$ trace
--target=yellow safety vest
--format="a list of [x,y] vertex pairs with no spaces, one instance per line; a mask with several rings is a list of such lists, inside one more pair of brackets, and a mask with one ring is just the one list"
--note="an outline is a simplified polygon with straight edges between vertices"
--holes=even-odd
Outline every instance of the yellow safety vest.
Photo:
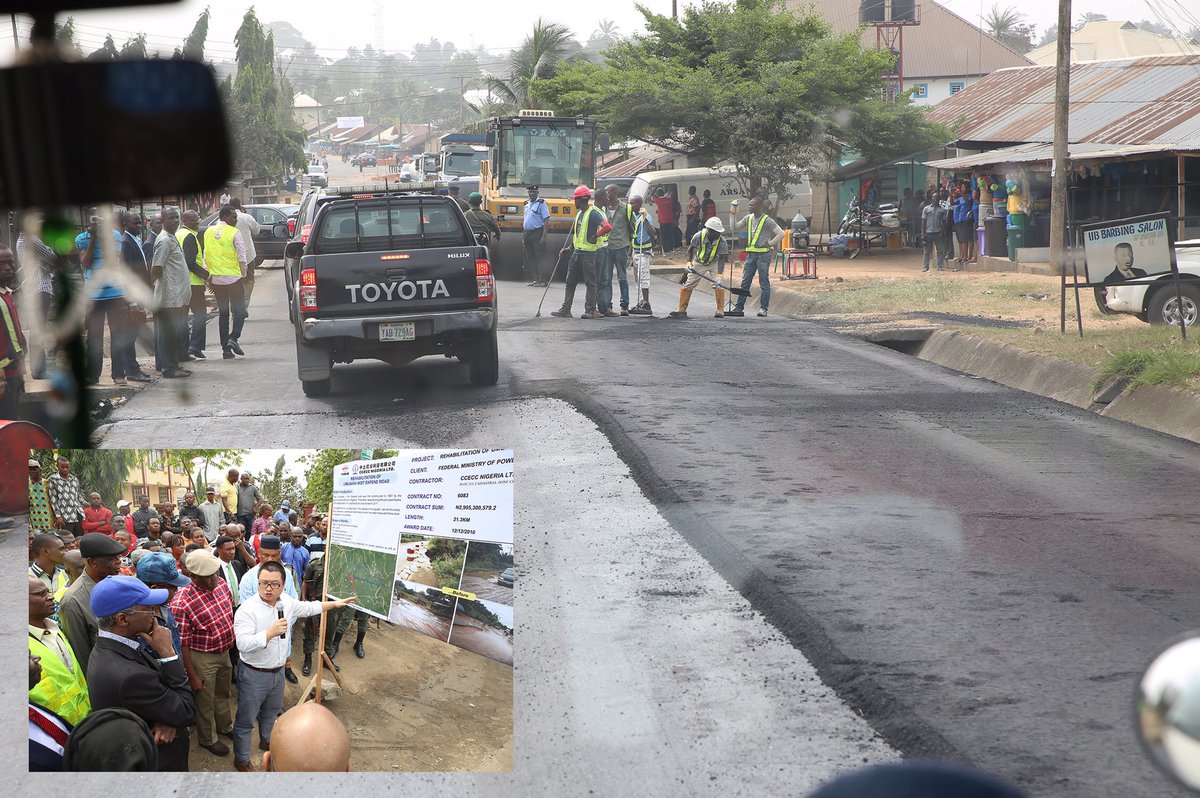
[[588,252],[595,252],[603,247],[607,236],[598,236],[596,242],[592,243],[587,240],[587,221],[586,216],[593,211],[600,213],[603,218],[605,216],[594,205],[590,205],[577,213],[573,227],[572,246],[575,251]]
[[238,229],[221,222],[208,228],[204,235],[204,258],[205,266],[212,276],[234,276],[241,277],[242,273],[233,239]]
[[[199,238],[195,232],[181,226],[176,233],[176,237],[181,249],[184,250],[184,244],[189,236],[196,239],[198,259],[203,264],[203,253],[200,248]],[[197,286],[204,285],[204,281],[189,269],[189,281],[190,285]]]
[[29,638],[29,652],[41,658],[42,678],[29,693],[31,701],[54,712],[73,726],[78,723],[91,712],[90,700],[85,676],[74,653],[60,630],[58,634],[72,658],[73,673],[61,660],[57,652],[45,645],[30,633]]
[[716,259],[721,239],[719,233],[712,242],[710,247],[706,250],[704,245],[707,241],[707,234],[702,231],[700,248],[697,253],[697,261],[701,264],[706,266],[711,264]]
[[765,213],[759,218],[757,226],[755,226],[752,215],[747,227],[748,233],[746,252],[770,252],[770,247],[760,246],[760,237],[767,217]]
[[15,359],[23,354],[20,338],[15,321],[9,311],[7,303],[0,299],[0,316],[2,316],[5,329],[8,337],[12,344],[13,357],[4,356],[0,358],[0,368],[7,368],[13,363]]

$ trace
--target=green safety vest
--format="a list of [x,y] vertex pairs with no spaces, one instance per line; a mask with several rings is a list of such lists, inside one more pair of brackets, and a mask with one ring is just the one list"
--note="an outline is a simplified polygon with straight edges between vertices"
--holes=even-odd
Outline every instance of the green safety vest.
[[[181,226],[176,233],[176,237],[181,249],[184,250],[184,243],[189,236],[196,238],[198,257],[202,262],[203,258],[203,254],[200,249],[198,236],[195,232]],[[189,269],[189,285],[198,286],[204,285],[204,281]]]
[[706,266],[711,264],[716,259],[721,239],[719,233],[706,251],[705,244],[708,239],[706,233],[701,233],[701,244],[697,254],[697,259],[699,263]]
[[572,247],[575,251],[586,252],[595,252],[603,247],[607,236],[598,236],[596,242],[592,243],[587,240],[587,222],[586,215],[594,211],[604,216],[602,212],[592,204],[578,212],[574,221],[572,237]]
[[12,358],[0,351],[0,369],[7,369],[24,353],[21,344],[21,336],[18,331],[15,320],[9,311],[7,303],[0,299],[0,316],[3,316],[3,323],[7,337],[12,342]]
[[30,701],[52,711],[74,726],[90,713],[91,708],[85,675],[64,635],[59,631],[57,633],[71,656],[74,671],[69,670],[55,651],[42,643],[33,634],[29,635],[29,651],[41,660],[42,678],[29,693]]
[[[237,228],[222,223],[207,228],[204,235],[204,258],[206,267],[212,276],[234,276],[241,277],[242,273],[234,243],[234,236],[237,232]],[[221,232],[219,238],[217,232]]]
[[747,226],[748,232],[746,251],[757,253],[770,251],[769,247],[760,246],[760,238],[767,216],[764,214],[759,218],[757,226],[754,225],[753,216]]

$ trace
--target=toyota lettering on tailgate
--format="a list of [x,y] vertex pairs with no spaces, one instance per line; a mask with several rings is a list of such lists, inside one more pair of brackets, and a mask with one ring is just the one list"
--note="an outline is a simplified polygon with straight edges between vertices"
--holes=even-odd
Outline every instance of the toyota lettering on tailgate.
[[449,297],[450,293],[442,279],[427,280],[358,284],[345,285],[350,294],[350,302],[375,302],[381,299],[388,300],[395,299],[408,300],[419,297],[423,299],[442,297]]

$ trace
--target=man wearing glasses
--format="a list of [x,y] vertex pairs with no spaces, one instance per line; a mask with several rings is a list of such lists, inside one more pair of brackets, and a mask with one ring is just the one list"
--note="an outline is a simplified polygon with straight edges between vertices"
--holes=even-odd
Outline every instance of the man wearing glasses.
[[286,568],[277,560],[268,560],[246,574],[246,579],[255,573],[257,593],[243,602],[234,620],[235,637],[240,656],[238,679],[238,702],[234,731],[234,767],[242,773],[254,770],[250,762],[250,734],[256,717],[259,725],[259,749],[269,751],[271,732],[276,719],[282,711],[284,691],[284,665],[289,651],[288,630],[293,619],[313,616],[330,609],[343,607],[356,600],[356,595],[335,601],[301,602],[284,592]]

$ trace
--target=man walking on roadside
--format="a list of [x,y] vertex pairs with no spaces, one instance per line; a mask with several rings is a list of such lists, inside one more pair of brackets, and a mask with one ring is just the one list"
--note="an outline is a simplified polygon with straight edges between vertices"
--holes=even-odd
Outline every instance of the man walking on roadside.
[[[632,235],[633,211],[628,204],[620,199],[616,185],[610,185],[605,188],[606,202],[606,216],[612,229],[606,237],[605,251],[599,256],[604,259],[600,271],[598,306],[604,317],[629,316],[629,306],[628,261]],[[620,292],[620,314],[612,309],[612,281],[615,270]]]
[[180,214],[177,208],[167,208],[162,215],[162,229],[154,241],[151,262],[151,272],[154,279],[154,291],[157,308],[155,312],[155,343],[158,366],[164,378],[188,377],[192,372],[179,366],[185,355],[181,344],[186,320],[186,309],[191,297],[186,259],[177,235],[180,223]]
[[554,276],[547,273],[544,264],[544,256],[546,227],[550,218],[550,211],[545,201],[538,196],[538,187],[532,184],[528,189],[528,198],[524,206],[523,227],[523,242],[524,268],[527,276],[533,277],[528,286],[545,287]]
[[357,600],[355,595],[337,601],[301,602],[284,592],[285,568],[281,563],[272,561],[255,568],[255,592],[244,602],[234,621],[235,636],[240,658],[238,681],[238,704],[234,735],[234,767],[242,773],[254,770],[250,762],[250,737],[254,722],[258,721],[260,750],[269,751],[272,730],[276,719],[282,711],[284,688],[284,667],[290,645],[290,624],[295,619],[313,616],[336,607],[343,607]]
[[211,275],[211,281],[219,312],[218,328],[224,359],[233,359],[235,355],[245,355],[238,341],[245,321],[244,279],[247,272],[247,250],[236,226],[238,212],[227,204],[220,209],[218,223],[205,230],[203,245],[205,264]]
[[[782,240],[785,234],[776,222],[763,209],[763,199],[759,196],[753,196],[749,202],[750,213],[736,224],[735,230],[747,229],[746,258],[740,288],[747,293],[757,272],[760,289],[760,309],[757,315],[761,317],[767,316],[771,291],[769,274],[772,260],[772,251]],[[738,317],[743,316],[747,294],[740,294],[733,309],[728,315]]]
[[0,367],[3,371],[3,377],[0,381],[0,420],[18,420],[19,403],[24,392],[24,375],[27,346],[17,311],[14,292],[16,273],[16,263],[14,253],[6,246],[0,244]]
[[942,247],[942,236],[945,213],[935,196],[929,203],[922,208],[920,226],[923,242],[923,272],[930,272],[930,262],[931,250],[936,251],[936,268],[943,271],[945,254]]
[[257,252],[253,236],[261,233],[261,225],[255,218],[243,209],[241,199],[235,197],[230,200],[229,205],[236,210],[237,217],[236,226],[246,250],[246,275],[243,282],[244,300],[244,315],[248,317],[248,309],[256,278],[256,269],[262,259]]
[[[175,234],[184,255],[184,261],[189,273],[190,302],[184,310],[185,329],[181,331],[186,343],[187,354],[184,359],[205,359],[207,308],[206,299],[207,283],[211,275],[203,264],[203,254],[198,233],[200,222],[199,214],[194,210],[183,211],[181,219],[181,226]],[[190,334],[188,330],[187,317],[190,313]]]
[[192,583],[178,589],[169,605],[178,625],[181,643],[181,654],[195,698],[197,719],[196,727],[199,744],[217,756],[226,756],[230,749],[216,737],[217,733],[232,736],[231,689],[232,665],[228,651],[234,646],[232,595],[225,581],[218,575],[222,568],[222,561],[205,550],[196,550],[187,555],[185,561]]
[[599,258],[602,254],[603,238],[609,226],[604,211],[591,204],[592,192],[587,186],[579,186],[574,193],[574,201],[577,211],[570,236],[565,247],[559,252],[560,256],[571,253],[568,265],[563,306],[559,310],[550,312],[552,317],[571,318],[574,294],[580,281],[584,281],[586,289],[584,312],[581,319],[599,319],[604,317],[597,311],[598,266]]

